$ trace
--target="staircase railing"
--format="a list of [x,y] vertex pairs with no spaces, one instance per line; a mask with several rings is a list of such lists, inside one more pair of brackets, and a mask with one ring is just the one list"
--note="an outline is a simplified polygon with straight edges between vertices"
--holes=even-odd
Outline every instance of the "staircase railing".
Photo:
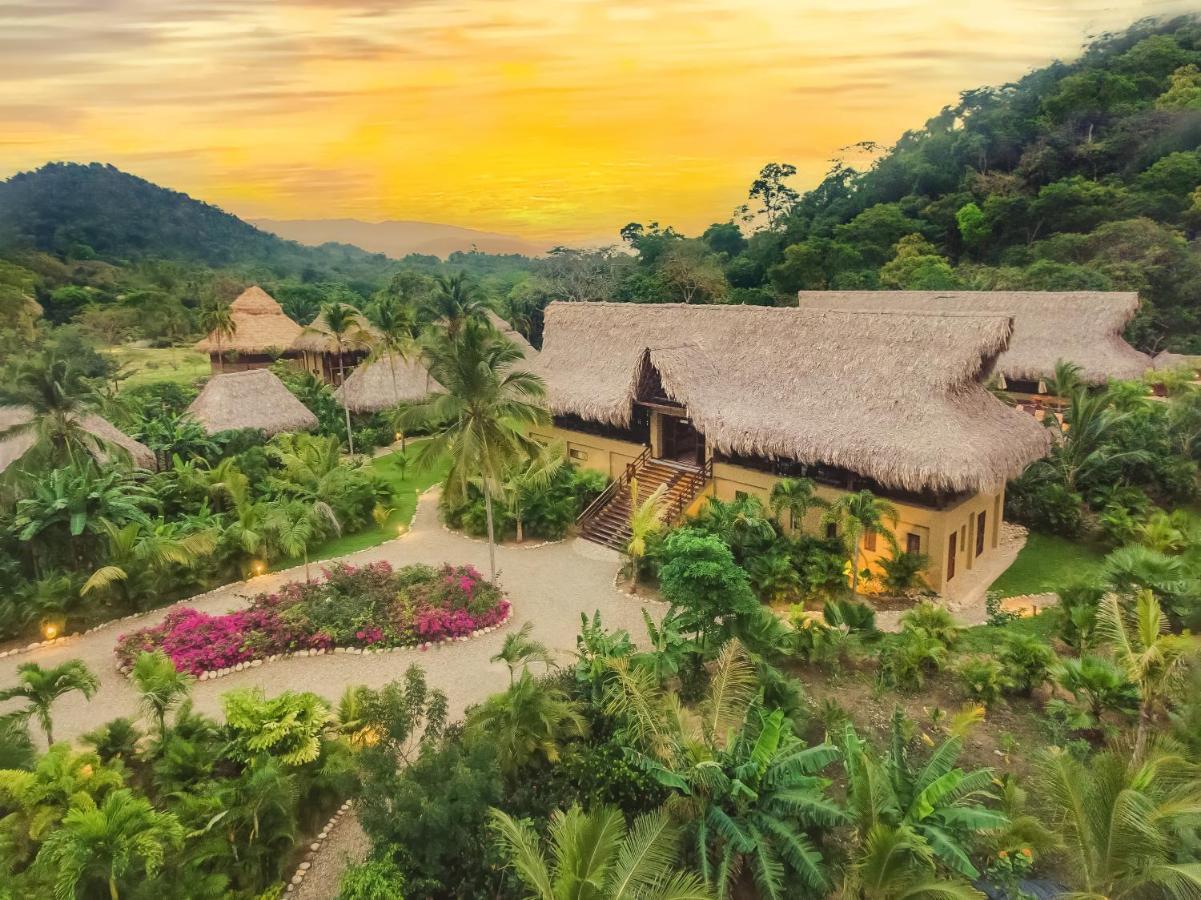
[[610,483],[578,517],[576,521],[577,527],[581,527],[600,512],[609,502],[623,490],[628,488],[631,481],[636,475],[639,469],[649,457],[651,449],[648,445],[632,462],[627,464],[621,476]]
[[[666,492],[672,499],[665,512],[663,521],[669,525],[675,523],[712,477],[713,471],[712,459],[708,459],[701,468],[693,470],[683,470],[669,481]],[[683,488],[676,492],[676,486]]]

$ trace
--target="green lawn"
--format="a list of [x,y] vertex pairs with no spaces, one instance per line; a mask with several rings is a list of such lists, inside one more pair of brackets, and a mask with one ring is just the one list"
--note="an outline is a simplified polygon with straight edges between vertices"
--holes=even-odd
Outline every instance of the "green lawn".
[[[410,525],[416,509],[418,494],[445,478],[448,462],[441,462],[432,469],[419,471],[413,462],[402,469],[402,454],[397,452],[374,459],[370,465],[392,489],[392,499],[384,504],[393,508],[389,518],[381,525],[372,525],[363,531],[334,538],[313,549],[311,553],[311,562],[338,557],[372,547],[398,536],[401,527]],[[303,563],[303,559],[279,561],[271,566],[272,571],[286,569]],[[416,455],[417,444],[410,444],[404,456],[412,458]]]
[[186,347],[158,348],[119,346],[105,351],[121,365],[123,372],[130,375],[122,383],[125,388],[166,381],[182,384],[191,384],[210,374],[210,363],[208,355]]
[[1056,591],[1068,585],[1094,577],[1100,570],[1106,554],[1105,550],[1090,543],[1070,540],[1060,537],[1031,532],[1025,545],[1014,562],[991,586],[990,590],[996,591],[1003,597]]

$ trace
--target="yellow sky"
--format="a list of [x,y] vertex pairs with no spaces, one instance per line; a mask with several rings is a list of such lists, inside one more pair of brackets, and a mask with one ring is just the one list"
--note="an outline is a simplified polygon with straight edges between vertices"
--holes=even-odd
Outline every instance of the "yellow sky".
[[0,177],[53,160],[105,161],[248,217],[410,219],[456,224],[550,241],[613,237],[623,223],[656,219],[693,232],[727,216],[765,161],[792,161],[802,188],[818,180],[840,148],[863,139],[891,143],[904,129],[918,126],[964,89],[1011,80],[1056,57],[1072,57],[1090,34],[1125,26],[1143,15],[1184,10],[1186,3],[1101,0],[594,0],[0,0]]

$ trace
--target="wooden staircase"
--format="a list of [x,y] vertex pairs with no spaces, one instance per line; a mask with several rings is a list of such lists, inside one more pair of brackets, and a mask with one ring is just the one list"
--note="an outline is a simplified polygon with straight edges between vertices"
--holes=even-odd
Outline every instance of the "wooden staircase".
[[580,536],[593,542],[624,552],[630,540],[631,482],[636,480],[638,493],[635,504],[640,505],[661,486],[665,486],[662,502],[665,506],[664,524],[675,524],[712,477],[712,462],[701,467],[650,458],[649,447],[634,462],[629,464],[621,477],[613,482],[576,520]]

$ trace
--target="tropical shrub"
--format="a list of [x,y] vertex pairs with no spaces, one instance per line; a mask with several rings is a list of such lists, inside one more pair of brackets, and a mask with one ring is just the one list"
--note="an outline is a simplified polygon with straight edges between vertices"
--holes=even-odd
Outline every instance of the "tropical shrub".
[[1082,508],[1083,498],[1080,494],[1072,491],[1047,468],[1035,466],[1027,470],[1023,475],[1009,483],[1006,490],[1005,507],[1005,519],[1039,531],[1073,537],[1081,531],[1083,524]]
[[[521,488],[521,502],[523,536],[556,541],[563,537],[579,515],[604,489],[609,479],[602,473],[565,464],[555,472],[548,484]],[[462,496],[453,500],[444,493],[439,505],[443,520],[448,526],[483,538],[487,533],[486,509],[482,491],[476,484],[469,484]],[[511,506],[497,502],[493,507],[494,528],[498,540],[516,537],[516,514]]]
[[1033,691],[1047,682],[1050,670],[1055,661],[1055,654],[1043,639],[1033,635],[1017,633],[1007,635],[997,656],[997,660],[1002,669],[1007,690],[1028,698]]
[[998,660],[987,656],[970,658],[960,663],[958,671],[969,697],[991,707],[1001,699],[1002,695],[1012,688],[1012,684],[1005,669]]
[[404,900],[404,877],[400,869],[393,861],[386,859],[371,859],[365,862],[352,865],[344,871],[339,883],[338,900]]
[[498,589],[471,567],[410,566],[395,572],[384,562],[357,568],[338,564],[328,569],[324,581],[288,583],[276,593],[256,596],[248,609],[216,616],[185,608],[171,611],[159,624],[119,637],[115,651],[121,667],[131,667],[138,654],[162,649],[180,671],[195,674],[277,654],[304,649],[326,649],[337,646],[404,646],[462,636],[503,621],[510,607]]
[[902,594],[915,589],[926,587],[923,576],[931,561],[926,554],[897,551],[891,557],[881,558],[878,562],[883,571],[882,584],[888,592]]

